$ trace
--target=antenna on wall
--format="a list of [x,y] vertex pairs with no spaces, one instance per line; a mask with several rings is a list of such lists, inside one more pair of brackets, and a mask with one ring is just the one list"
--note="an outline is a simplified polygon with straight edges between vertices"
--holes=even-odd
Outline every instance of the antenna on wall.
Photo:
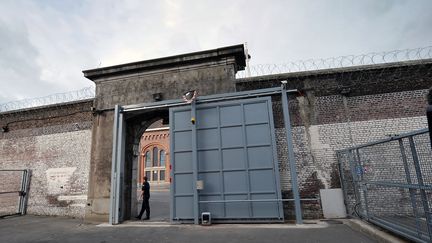
[[248,53],[247,41],[246,43],[245,41],[244,46],[244,52],[246,59],[246,77],[250,77],[251,75],[250,68],[250,66],[249,62],[251,57]]

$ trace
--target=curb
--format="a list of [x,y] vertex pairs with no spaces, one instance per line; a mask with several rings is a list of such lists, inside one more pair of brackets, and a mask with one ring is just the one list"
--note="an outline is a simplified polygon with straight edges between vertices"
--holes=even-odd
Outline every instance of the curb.
[[131,222],[121,223],[123,224],[112,225],[108,223],[102,223],[95,226],[98,227],[102,227],[125,228],[130,228],[145,227],[152,228],[150,227],[159,228],[182,228],[197,229],[206,228],[214,230],[223,229],[313,229],[324,228],[328,227],[328,224],[323,222],[319,222],[312,224],[304,224],[300,225],[294,224],[267,224],[269,223],[261,224],[213,224],[208,226],[204,225],[184,224],[166,222],[162,221],[145,222],[139,221],[140,222],[132,221]]
[[354,230],[362,233],[367,235],[378,242],[383,243],[405,243],[410,242],[405,240],[404,240],[382,230],[382,229],[371,224],[363,221],[359,219],[346,219],[342,220],[342,222],[349,227]]

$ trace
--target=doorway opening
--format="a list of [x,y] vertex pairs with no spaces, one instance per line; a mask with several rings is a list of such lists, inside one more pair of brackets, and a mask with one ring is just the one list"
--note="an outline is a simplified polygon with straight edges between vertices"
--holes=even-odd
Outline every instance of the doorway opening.
[[[169,113],[167,108],[161,108],[150,110],[144,110],[128,113],[124,113],[122,107],[117,106],[116,110],[118,115],[115,119],[115,128],[118,133],[114,133],[116,149],[113,152],[113,157],[120,163],[113,163],[113,177],[111,185],[112,190],[112,194],[110,210],[111,212],[110,223],[117,223],[129,220],[136,221],[136,217],[140,212],[142,204],[141,192],[143,181],[143,177],[147,175],[150,185],[150,221],[169,221],[169,207],[170,203],[169,190],[169,160],[169,147],[162,142],[155,142],[156,136],[154,131],[166,129],[168,125]],[[146,217],[145,212],[142,218]],[[169,140],[169,136],[164,137]],[[169,129],[166,133],[169,135]]]
[[[144,182],[144,177],[146,177],[150,185],[150,221],[167,222],[170,220],[170,183],[171,179],[170,174],[171,162],[170,164],[169,130],[169,126],[164,119],[159,119],[151,124],[144,132],[141,137],[139,144],[139,156],[137,168],[137,201],[136,199],[137,207],[136,215],[138,215],[142,209],[143,198],[142,197],[142,189]],[[140,218],[146,218],[146,213],[143,213]]]

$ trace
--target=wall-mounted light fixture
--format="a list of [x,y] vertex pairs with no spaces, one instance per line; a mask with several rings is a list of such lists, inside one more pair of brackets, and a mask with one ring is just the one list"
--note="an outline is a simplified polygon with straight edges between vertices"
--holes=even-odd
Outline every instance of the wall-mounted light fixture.
[[1,130],[2,130],[3,133],[5,133],[9,131],[9,127],[6,125],[4,126],[3,126]]
[[162,99],[162,93],[154,93],[155,94],[152,94],[154,102],[155,101],[161,101]]
[[196,90],[192,90],[185,92],[183,95],[183,100],[187,102],[188,103],[192,103],[192,101],[196,99],[197,95],[197,94]]

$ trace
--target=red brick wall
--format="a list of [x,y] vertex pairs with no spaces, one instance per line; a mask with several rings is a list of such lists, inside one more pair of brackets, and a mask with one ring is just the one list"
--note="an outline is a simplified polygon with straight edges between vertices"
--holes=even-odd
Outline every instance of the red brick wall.
[[[160,150],[164,150],[166,154],[165,165],[165,182],[170,182],[170,158],[169,135],[169,128],[157,128],[155,129],[149,129],[145,132],[141,138],[140,147],[139,172],[139,178],[138,180],[140,184],[143,182],[143,177],[145,174],[146,167],[145,166],[145,159],[146,153],[148,150],[153,157],[153,148],[157,146],[159,154],[158,158],[160,161]],[[160,175],[157,176],[160,177]]]

